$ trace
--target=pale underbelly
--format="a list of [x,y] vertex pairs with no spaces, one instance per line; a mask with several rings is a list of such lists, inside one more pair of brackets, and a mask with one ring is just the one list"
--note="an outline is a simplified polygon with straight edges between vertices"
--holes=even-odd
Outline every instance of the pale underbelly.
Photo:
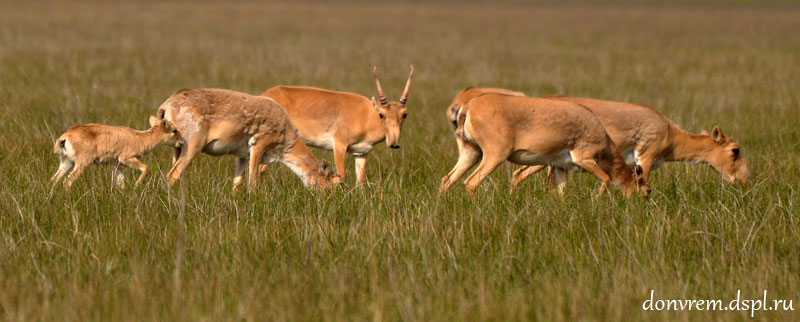
[[549,155],[536,154],[525,150],[517,150],[510,155],[508,159],[511,162],[523,165],[545,165],[563,169],[569,172],[576,172],[581,170],[580,166],[575,163],[569,150],[565,150],[555,154]]
[[331,133],[327,133],[314,137],[309,137],[301,135],[306,145],[317,148],[327,150],[333,150],[333,137]]
[[371,151],[373,147],[373,145],[369,143],[356,143],[349,146],[348,147],[348,152],[352,153],[354,155],[358,156],[365,155]]
[[[334,148],[333,135],[327,133],[316,137],[307,137],[303,136],[303,139],[306,145],[316,148],[332,151]],[[367,154],[372,150],[373,146],[372,144],[364,142],[359,142],[351,144],[347,147],[347,152],[351,153],[358,156]]]

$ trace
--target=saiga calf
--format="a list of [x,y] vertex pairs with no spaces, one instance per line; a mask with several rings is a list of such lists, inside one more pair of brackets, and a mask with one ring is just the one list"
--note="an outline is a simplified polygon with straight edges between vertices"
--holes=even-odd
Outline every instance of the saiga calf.
[[56,140],[53,150],[59,156],[60,166],[50,180],[53,185],[57,184],[67,172],[70,172],[64,183],[68,190],[74,182],[89,165],[97,163],[110,163],[115,165],[113,181],[119,188],[124,189],[124,176],[121,171],[123,166],[138,169],[141,173],[136,183],[137,187],[149,173],[146,165],[137,159],[137,157],[148,153],[161,144],[179,145],[180,137],[172,124],[165,120],[160,120],[154,116],[150,116],[150,129],[143,131],[139,131],[123,126],[113,126],[98,124],[77,125],[70,128]]

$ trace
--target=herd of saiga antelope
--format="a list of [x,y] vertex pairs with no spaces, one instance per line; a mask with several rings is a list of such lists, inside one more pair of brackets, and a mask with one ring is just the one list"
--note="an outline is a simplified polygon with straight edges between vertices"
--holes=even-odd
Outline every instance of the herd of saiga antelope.
[[[59,168],[50,180],[55,186],[68,171],[65,187],[69,188],[85,168],[94,163],[110,163],[115,165],[113,182],[124,189],[123,166],[141,170],[137,185],[147,176],[148,168],[136,158],[149,152],[162,143],[175,149],[172,166],[166,177],[171,186],[177,181],[192,159],[201,151],[211,155],[232,155],[237,156],[233,184],[234,191],[241,186],[245,169],[249,170],[248,185],[253,188],[267,164],[279,161],[300,177],[306,186],[324,187],[342,181],[346,176],[345,155],[349,151],[355,158],[356,181],[360,184],[366,183],[366,155],[383,140],[390,148],[398,148],[401,129],[407,115],[406,103],[413,74],[413,67],[399,102],[388,102],[374,69],[379,101],[352,93],[331,91],[312,87],[279,86],[268,89],[260,97],[222,89],[182,89],[170,96],[150,119],[151,129],[138,131],[125,127],[94,124],[73,126],[57,139],[53,148],[60,158]],[[694,161],[707,163],[722,175],[726,181],[747,183],[749,171],[736,142],[715,126],[711,133],[692,134],[681,129],[653,108],[634,104],[566,96],[528,97],[522,93],[496,88],[467,88],[457,95],[447,110],[447,116],[454,130],[459,152],[457,164],[441,181],[440,192],[444,192],[480,160],[478,167],[465,181],[466,189],[471,193],[504,160],[524,166],[513,173],[512,188],[528,176],[548,167],[548,184],[563,194],[568,172],[585,171],[601,179],[600,195],[613,182],[626,197],[636,194],[646,196],[650,193],[649,174],[664,161]],[[325,161],[319,162],[306,145],[334,151],[335,171]]]

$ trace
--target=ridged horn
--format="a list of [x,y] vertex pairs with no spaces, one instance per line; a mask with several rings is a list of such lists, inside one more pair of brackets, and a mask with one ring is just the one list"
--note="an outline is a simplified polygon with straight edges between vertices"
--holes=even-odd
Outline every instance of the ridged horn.
[[414,72],[413,65],[410,65],[410,72],[405,88],[401,97],[399,101],[400,104],[404,106],[406,105],[408,95],[410,87],[410,86]]
[[388,101],[383,91],[378,77],[377,70],[377,66],[375,66],[373,70],[373,74],[375,79],[376,84],[379,98],[379,100],[382,106],[388,106]]

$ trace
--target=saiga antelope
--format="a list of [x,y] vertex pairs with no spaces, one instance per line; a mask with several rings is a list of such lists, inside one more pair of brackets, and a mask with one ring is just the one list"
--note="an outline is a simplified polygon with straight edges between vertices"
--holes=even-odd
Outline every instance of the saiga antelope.
[[[731,137],[724,134],[717,125],[710,134],[704,131],[699,134],[692,134],[682,129],[670,121],[655,109],[640,105],[587,98],[581,98],[558,95],[544,98],[575,103],[586,107],[592,111],[604,125],[607,132],[622,153],[628,166],[641,165],[644,179],[649,182],[650,172],[665,161],[694,161],[708,164],[730,183],[739,181],[746,185],[749,178],[749,172],[746,162],[742,156],[738,145]],[[512,187],[517,187],[522,180],[542,169],[542,166],[526,166],[515,171],[512,177]]]
[[122,172],[123,166],[138,169],[141,173],[135,184],[138,186],[148,174],[148,167],[136,158],[148,153],[161,144],[179,145],[180,137],[174,126],[170,122],[150,116],[150,129],[143,131],[139,131],[123,126],[112,126],[100,124],[89,124],[72,126],[56,140],[52,151],[59,155],[59,168],[50,180],[53,185],[57,184],[67,172],[70,172],[63,184],[68,190],[73,183],[89,165],[99,163],[110,163],[115,165],[112,181],[121,189],[124,189],[124,176]]
[[634,192],[645,196],[650,192],[649,184],[640,177],[642,169],[638,166],[634,171],[628,167],[606,132],[602,124],[588,109],[572,103],[553,100],[488,93],[473,99],[462,111],[458,126],[465,142],[458,163],[451,173],[443,178],[440,193],[444,192],[481,158],[480,166],[465,180],[466,189],[471,193],[500,164],[506,160],[517,164],[530,165],[549,165],[557,169],[551,179],[557,181],[563,179],[563,173],[584,170],[601,179],[602,183],[597,195],[603,193],[611,182],[619,186],[625,196],[630,197]]
[[251,189],[256,186],[258,175],[258,164],[280,161],[300,177],[306,186],[326,186],[332,174],[326,162],[320,162],[300,139],[295,126],[281,106],[271,99],[223,89],[182,89],[170,96],[158,109],[158,116],[170,121],[175,125],[185,142],[183,147],[176,149],[173,166],[167,175],[170,186],[177,181],[191,160],[200,152],[216,156],[229,154],[237,157],[233,185],[234,191],[243,183],[243,175],[249,160],[249,171],[248,184]]
[[398,102],[388,102],[379,81],[376,67],[373,69],[380,105],[377,104],[374,97],[370,100],[363,96],[353,93],[332,91],[313,87],[285,86],[276,86],[265,91],[262,95],[272,98],[284,108],[297,126],[304,141],[310,146],[333,151],[338,176],[335,182],[346,179],[346,168],[345,159],[347,151],[355,156],[355,171],[358,184],[366,183],[366,157],[376,144],[384,141],[389,148],[396,149],[400,147],[400,137],[402,126],[407,116],[406,104],[414,71],[412,67],[404,90]]
[[[498,88],[484,88],[468,87],[457,94],[456,96],[446,110],[447,117],[455,132],[458,127],[458,120],[459,116],[462,116],[461,111],[468,102],[481,95],[488,93],[496,93],[517,96],[525,96],[524,93]],[[461,133],[458,131],[454,133],[457,144],[459,155],[461,155],[462,148],[465,144]],[[454,170],[460,167],[458,163],[452,171],[445,176],[446,178],[452,175]],[[459,158],[459,162],[465,162],[461,158]]]

